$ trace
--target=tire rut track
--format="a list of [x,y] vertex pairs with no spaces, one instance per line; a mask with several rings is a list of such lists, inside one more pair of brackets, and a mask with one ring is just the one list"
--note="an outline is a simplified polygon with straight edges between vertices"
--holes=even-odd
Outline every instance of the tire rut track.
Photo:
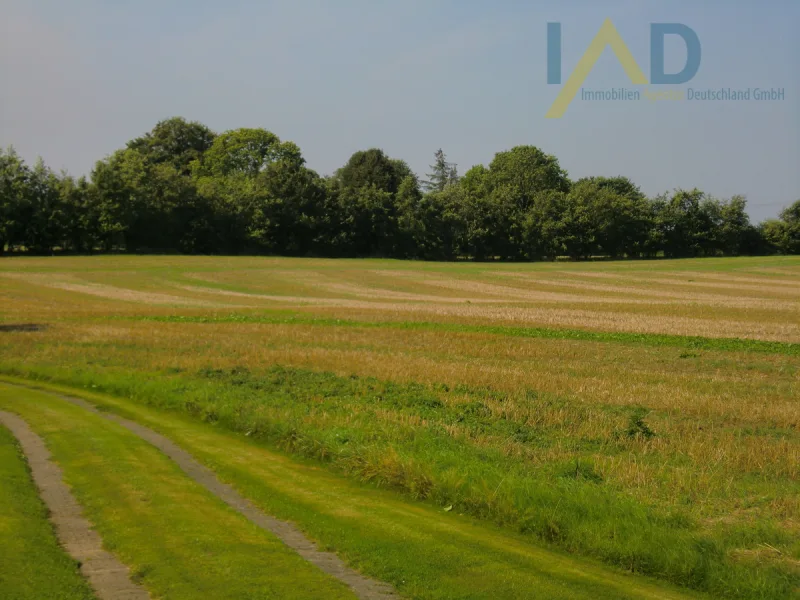
[[[100,411],[97,407],[82,399],[64,395],[51,393],[38,389],[36,391],[54,396],[118,424],[153,445],[171,459],[192,479],[257,526],[272,533],[307,561],[345,584],[362,600],[398,600],[399,596],[390,585],[365,576],[346,565],[335,553],[322,551],[292,523],[280,520],[263,512],[241,495],[231,486],[220,481],[213,471],[202,465],[190,454],[164,436],[135,422],[108,412]],[[114,596],[122,600],[139,600],[139,596]]]
[[6,426],[18,440],[26,457],[41,498],[49,510],[49,517],[55,528],[57,538],[67,553],[80,564],[80,572],[88,581],[100,600],[149,600],[150,596],[145,589],[131,580],[129,569],[112,554],[103,549],[101,536],[92,528],[91,523],[83,516],[81,507],[64,481],[62,469],[51,459],[51,455],[41,437],[34,433],[23,419],[11,413],[0,411],[0,423]]

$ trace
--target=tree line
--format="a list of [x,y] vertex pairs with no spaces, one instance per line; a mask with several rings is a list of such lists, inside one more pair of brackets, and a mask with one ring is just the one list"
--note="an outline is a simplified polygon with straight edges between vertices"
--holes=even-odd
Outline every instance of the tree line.
[[800,254],[800,200],[784,210],[779,218],[752,225],[744,196],[718,200],[697,189],[676,191],[649,198],[627,177],[589,177],[572,181],[555,157],[529,145],[497,153],[488,166],[477,165],[461,176],[440,149],[427,177],[421,181],[404,161],[390,158],[380,149],[359,150],[335,174],[322,177],[307,167],[298,146],[262,129],[239,129],[216,134],[202,124],[174,117],[157,124],[154,129],[97,163],[88,178],[53,172],[41,160],[29,167],[12,148],[0,152],[0,252],[54,253],[139,252],[177,252],[191,254],[264,254],[331,257],[386,257],[433,260],[551,260],[561,256],[581,260],[596,257],[633,258]]

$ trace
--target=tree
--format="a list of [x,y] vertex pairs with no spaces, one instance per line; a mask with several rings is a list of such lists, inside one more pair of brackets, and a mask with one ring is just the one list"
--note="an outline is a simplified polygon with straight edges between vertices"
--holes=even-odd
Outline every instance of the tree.
[[677,190],[671,198],[663,197],[658,198],[655,204],[656,213],[654,219],[655,236],[666,257],[692,257],[700,255],[706,246],[706,237],[710,228],[708,222],[708,210],[703,208],[702,204],[706,197],[704,193],[698,189],[691,190]]
[[[225,132],[215,138],[209,149],[191,165],[199,196],[209,205],[211,216],[209,227],[214,236],[214,245],[220,250],[236,253],[255,250],[264,251],[271,249],[298,252],[297,244],[289,240],[286,221],[288,212],[302,213],[304,187],[312,177],[307,171],[299,148],[291,142],[283,142],[274,134],[263,129],[244,128]],[[308,239],[308,231],[303,231],[303,237]]]
[[324,205],[324,187],[318,175],[313,171],[306,168],[298,150],[292,159],[283,159],[272,163],[255,179],[257,196],[254,206],[253,221],[248,231],[248,236],[267,252],[285,255],[305,255],[312,250],[320,213]]
[[373,148],[365,151],[359,151],[353,154],[348,161],[337,173],[337,177],[342,187],[351,190],[356,190],[373,186],[380,191],[386,192],[392,195],[396,194],[402,182],[411,172],[407,164],[402,161],[392,160],[380,149]]
[[508,151],[497,153],[489,166],[488,185],[492,190],[505,186],[513,197],[515,205],[521,210],[526,210],[531,204],[533,197],[540,192],[547,191],[555,191],[568,192],[571,186],[567,174],[560,166],[557,159],[532,146],[518,146]]
[[209,128],[198,122],[191,122],[179,117],[175,117],[158,122],[153,130],[140,137],[128,142],[127,148],[138,152],[145,157],[147,162],[151,164],[169,163],[180,173],[188,176],[193,162],[201,157],[212,145],[215,135]]
[[460,225],[456,247],[459,255],[471,257],[477,260],[493,259],[497,257],[507,258],[516,254],[518,250],[511,244],[515,202],[515,197],[508,187],[494,188],[491,181],[492,171],[480,165],[471,169],[466,173],[459,186],[462,191],[459,204],[455,208]]
[[749,216],[746,211],[747,200],[744,196],[738,195],[720,204],[720,220],[718,226],[719,245],[724,254],[737,256],[748,251],[748,249],[752,250],[754,234],[755,230],[751,224]]
[[340,223],[341,229],[338,236],[340,248],[348,255],[361,257],[370,256],[393,257],[397,236],[394,197],[387,191],[381,190],[375,184],[356,188],[343,188],[338,193],[338,203],[337,210],[340,215]]
[[791,246],[791,238],[789,225],[786,221],[777,219],[770,219],[760,224],[759,231],[767,246],[768,253],[790,254]]
[[231,252],[256,251],[295,255],[308,253],[314,244],[317,221],[324,202],[324,188],[316,173],[306,168],[300,149],[293,142],[283,142],[274,134],[263,129],[237,129],[220,134],[203,156],[191,166],[200,196],[208,202],[213,212],[213,229],[217,234],[217,246]]
[[33,252],[112,250],[251,253],[344,256],[379,256],[421,259],[536,260],[567,255],[577,260],[592,257],[682,257],[768,253],[800,253],[800,201],[785,209],[779,218],[753,227],[747,214],[745,197],[717,200],[698,189],[680,190],[648,199],[628,177],[587,177],[572,183],[556,158],[533,146],[519,146],[496,154],[488,167],[478,164],[461,177],[440,148],[426,180],[421,184],[406,162],[391,158],[377,147],[357,152],[332,176],[321,178],[307,167],[298,146],[264,129],[241,128],[218,135],[200,123],[172,117],[96,164],[90,181],[52,172],[41,160],[29,168],[12,149],[0,150],[0,252],[24,249]]
[[97,204],[99,227],[98,233],[103,248],[106,252],[110,251],[115,247],[124,247],[126,235],[135,222],[138,208],[135,192],[135,186],[128,175],[127,159],[129,155],[123,150],[119,150],[107,158],[97,162],[91,174],[91,180],[97,195]]
[[592,183],[601,189],[610,189],[617,194],[635,201],[644,200],[645,197],[640,188],[636,185],[628,178],[624,176],[608,177],[588,177],[578,180],[575,185],[586,183]]
[[282,143],[276,135],[266,130],[244,128],[225,132],[216,137],[211,145],[193,165],[194,176],[226,177],[233,175],[240,175],[248,177],[255,177],[266,170],[269,165],[279,161],[301,162],[302,158],[296,145],[289,143]]
[[405,258],[420,258],[426,254],[426,239],[428,215],[424,214],[422,203],[423,196],[418,179],[415,175],[410,175],[403,180],[398,191],[396,200],[397,206],[398,248],[399,255]]
[[552,260],[569,252],[569,234],[564,216],[566,214],[569,201],[565,192],[556,190],[538,192],[533,198],[530,207],[524,214],[524,219],[522,223],[523,257],[529,260],[541,260],[543,257]]
[[[328,219],[328,226],[332,225],[339,230],[328,230],[338,252],[358,256],[394,256],[403,243],[400,239],[398,227],[398,206],[401,187],[404,183],[409,187],[409,177],[416,179],[405,161],[389,158],[382,150],[373,148],[365,151],[357,151],[329,182],[328,190],[335,198],[335,203],[328,203],[329,208],[338,214],[337,218]],[[408,202],[410,190],[406,189],[404,193]]]
[[30,173],[28,195],[28,201],[24,204],[21,213],[21,236],[28,251],[39,254],[51,253],[56,246],[63,246],[65,218],[60,200],[59,188],[60,184],[58,177],[48,168],[40,157]]
[[434,164],[430,165],[431,173],[427,174],[428,179],[423,184],[426,191],[431,192],[442,192],[447,186],[457,184],[458,180],[458,176],[457,165],[447,161],[446,156],[441,148],[435,154],[435,159]]
[[457,166],[455,163],[451,163],[450,168],[448,175],[448,185],[456,185],[459,183],[460,179]]
[[6,245],[10,247],[22,240],[23,212],[30,198],[30,170],[16,152],[12,146],[6,150],[0,149],[0,254],[4,253]]
[[800,225],[800,199],[788,207],[783,210],[780,215],[782,220],[792,226]]
[[577,204],[587,204],[594,220],[592,227],[597,242],[594,251],[601,255],[617,258],[626,255],[630,257],[638,256],[645,251],[648,230],[651,226],[647,201],[641,190],[626,177],[619,176],[611,178],[601,177],[583,178],[574,184],[570,193],[570,206]]
[[780,251],[785,254],[800,254],[800,200],[799,200],[782,211],[780,216],[783,224],[783,232],[782,241],[779,247]]
[[60,181],[59,192],[60,200],[65,217],[64,227],[65,249],[80,252],[92,253],[101,242],[100,212],[97,191],[83,176],[77,180],[64,174]]
[[[108,159],[97,164],[91,178],[97,190],[101,239],[107,250],[115,246],[123,246],[129,251],[151,250],[193,252],[208,251],[212,242],[208,239],[208,228],[203,224],[209,220],[207,203],[198,195],[195,183],[173,160],[152,161],[152,156],[137,149],[127,148],[115,153]],[[206,230],[205,238],[200,234]]]

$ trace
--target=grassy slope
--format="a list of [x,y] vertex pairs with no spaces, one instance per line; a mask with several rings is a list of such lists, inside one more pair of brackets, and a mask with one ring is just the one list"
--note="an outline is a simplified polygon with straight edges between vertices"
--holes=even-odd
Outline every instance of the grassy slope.
[[[584,559],[579,559],[531,545],[523,538],[423,504],[409,504],[386,492],[347,481],[317,467],[288,458],[235,435],[180,416],[159,411],[116,398],[79,393],[102,407],[130,417],[171,437],[268,512],[292,520],[326,547],[333,548],[367,573],[393,583],[407,597],[428,599],[493,598],[571,599],[680,598],[692,596],[642,578],[624,575]],[[35,391],[0,386],[0,404],[21,412],[48,435],[60,456],[81,439],[89,439],[95,450],[111,451],[117,465],[126,461],[119,446],[134,445],[130,452],[138,457],[150,454],[137,443],[133,444],[113,426],[98,423],[98,418],[78,414],[76,409]],[[165,517],[163,536],[174,539],[188,534],[174,510]],[[154,580],[158,571],[178,569],[179,565],[151,563],[144,580]],[[87,499],[94,514],[108,504],[99,488],[95,499]],[[61,431],[62,426],[51,423],[56,418],[78,428],[77,435]],[[71,473],[80,491],[90,476]],[[226,535],[215,530],[204,532],[210,542]],[[196,506],[197,499],[183,498],[180,506]],[[128,522],[125,537],[135,535],[136,526]],[[123,511],[113,511],[119,520],[125,518]],[[122,539],[119,529],[110,539]]]
[[47,519],[47,510],[39,497],[22,454],[12,434],[0,425],[0,541],[0,596],[5,600],[88,600],[95,597],[79,572],[78,566],[59,546],[51,525]]
[[[500,439],[523,435],[527,451],[546,452],[551,444],[560,443],[559,429],[528,428],[483,414],[485,397],[476,397],[468,404],[439,404],[436,393],[420,386],[403,386],[278,368],[262,378],[245,373],[209,372],[204,380],[153,374],[144,378],[126,378],[118,373],[104,375],[98,372],[74,373],[70,382],[129,397],[154,406],[181,411],[302,455],[320,459],[356,478],[375,482],[439,504],[511,527],[573,551],[599,557],[609,563],[727,597],[756,598],[784,598],[800,580],[791,567],[732,559],[731,554],[741,548],[779,547],[788,558],[798,551],[796,538],[765,519],[754,527],[730,529],[704,529],[680,507],[665,507],[633,501],[618,488],[604,483],[591,458],[599,454],[628,452],[613,445],[597,447],[593,440],[584,440],[585,448],[574,447],[573,452],[581,460],[538,467],[524,456],[507,456],[501,448],[475,447],[469,443],[470,432],[460,439],[439,435],[441,427],[456,425]],[[373,414],[389,407],[410,419],[411,426],[400,421],[389,431]],[[540,410],[564,410],[545,397]],[[316,415],[343,415],[347,418],[311,418]],[[414,423],[419,414],[425,418],[424,426]],[[645,447],[646,443],[633,440],[633,445]]]
[[[154,448],[120,427],[86,411],[41,394],[0,387],[0,406],[18,413],[44,438],[88,517],[101,533],[105,545],[131,567],[134,574],[157,597],[191,600],[201,597],[237,600],[252,598],[342,599],[355,597],[344,585],[306,563],[273,536],[251,524],[186,477],[173,463]],[[39,570],[39,558],[32,556],[37,547],[22,535],[19,552],[38,570],[26,574],[38,585],[49,585]],[[37,599],[59,598],[37,588]]]

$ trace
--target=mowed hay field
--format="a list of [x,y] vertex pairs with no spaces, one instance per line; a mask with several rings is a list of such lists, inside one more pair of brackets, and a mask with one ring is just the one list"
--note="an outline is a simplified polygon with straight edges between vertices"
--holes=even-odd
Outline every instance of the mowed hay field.
[[449,264],[370,260],[108,256],[73,258],[16,258],[0,260],[0,373],[91,389],[193,416],[283,451],[325,463],[330,469],[464,515],[486,520],[545,544],[720,597],[780,598],[800,595],[800,258],[788,257],[639,262],[516,264]]

